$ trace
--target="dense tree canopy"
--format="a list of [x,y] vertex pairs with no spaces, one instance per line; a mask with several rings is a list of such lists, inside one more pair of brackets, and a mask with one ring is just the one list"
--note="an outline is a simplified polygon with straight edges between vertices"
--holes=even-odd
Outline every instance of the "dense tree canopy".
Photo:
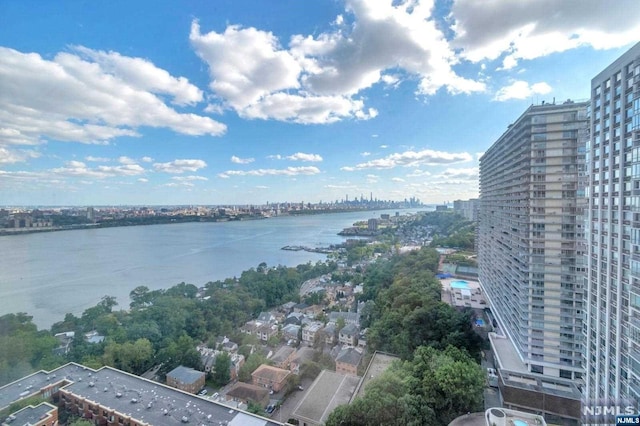
[[327,426],[369,426],[430,425],[434,426],[447,425],[456,417],[467,412],[480,410],[482,406],[482,391],[485,383],[483,371],[477,363],[462,350],[449,346],[442,351],[422,346],[416,350],[412,359],[402,363],[395,363],[382,375],[372,380],[366,387],[364,396],[356,399],[353,403],[339,407],[333,411],[326,422]]

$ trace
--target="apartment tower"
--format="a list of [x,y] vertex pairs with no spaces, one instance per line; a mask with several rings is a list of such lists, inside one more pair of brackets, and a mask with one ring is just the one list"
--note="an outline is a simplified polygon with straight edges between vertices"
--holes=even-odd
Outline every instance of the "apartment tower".
[[[518,371],[533,380],[545,376],[568,387],[569,380],[582,380],[582,359],[583,289],[585,262],[584,218],[586,174],[585,153],[588,126],[587,111],[588,102],[567,101],[559,104],[551,103],[530,106],[486,152],[480,160],[480,195],[478,217],[478,245],[479,279],[497,323],[497,332],[513,345],[512,357],[522,366]],[[500,348],[493,347],[496,356],[508,361],[509,354],[500,354]]]
[[589,170],[587,222],[588,248],[588,264],[585,288],[585,340],[584,363],[586,376],[583,397],[586,404],[593,404],[594,400],[611,399],[640,401],[640,42],[597,75],[591,82],[590,137],[587,153],[587,162]]

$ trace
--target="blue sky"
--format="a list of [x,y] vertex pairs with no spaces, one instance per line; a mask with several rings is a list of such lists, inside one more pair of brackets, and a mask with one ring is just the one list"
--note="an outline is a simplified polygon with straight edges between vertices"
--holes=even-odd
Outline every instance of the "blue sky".
[[587,99],[591,78],[640,39],[640,11],[635,0],[619,0],[614,8],[599,0],[452,0],[444,1],[292,0],[78,1],[0,0],[0,205],[247,204],[288,201],[324,202],[361,196],[398,200],[414,196],[429,204],[477,197],[478,158],[531,103]]

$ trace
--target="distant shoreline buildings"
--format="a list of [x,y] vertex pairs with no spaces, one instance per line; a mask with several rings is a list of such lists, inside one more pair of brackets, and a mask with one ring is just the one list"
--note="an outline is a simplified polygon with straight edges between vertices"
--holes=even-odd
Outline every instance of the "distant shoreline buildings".
[[303,215],[396,209],[403,209],[425,207],[416,197],[401,201],[391,201],[372,199],[341,200],[334,203],[268,203],[264,205],[194,206],[109,206],[30,208],[26,207],[6,208],[0,209],[0,235],[6,235],[48,231],[54,231],[100,227],[128,226],[190,222],[220,222],[264,219],[272,217],[292,215]]

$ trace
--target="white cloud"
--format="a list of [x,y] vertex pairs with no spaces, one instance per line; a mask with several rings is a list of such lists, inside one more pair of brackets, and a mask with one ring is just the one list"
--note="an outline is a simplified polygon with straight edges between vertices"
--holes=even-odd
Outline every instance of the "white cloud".
[[133,159],[126,156],[121,156],[118,158],[118,162],[121,164],[137,164],[137,161]]
[[174,174],[181,174],[185,172],[195,172],[200,169],[207,167],[206,161],[195,159],[179,159],[170,162],[162,163],[154,163],[153,166],[156,171]]
[[0,164],[9,164],[25,162],[31,159],[40,157],[40,153],[36,151],[32,150],[21,150],[11,149],[1,146],[0,147]]
[[342,170],[347,171],[352,171],[368,169],[391,169],[397,167],[415,167],[419,165],[437,165],[450,164],[471,161],[473,157],[467,153],[452,153],[430,150],[423,150],[418,152],[412,151],[408,151],[401,153],[395,153],[381,159],[373,160],[350,167],[343,167]]
[[166,104],[161,95],[170,94],[177,105],[191,104],[199,100],[202,94],[183,77],[174,78],[165,71],[142,59],[125,57],[113,52],[106,53],[81,47],[72,48],[71,52],[62,52],[55,55],[51,61],[35,53],[23,53],[13,49],[0,47],[0,133],[3,144],[38,144],[48,139],[87,143],[103,143],[120,136],[139,136],[136,129],[141,126],[169,128],[176,132],[189,135],[220,135],[225,132],[226,126],[209,118],[189,113],[181,113]]
[[292,155],[287,156],[286,159],[294,161],[313,162],[321,162],[324,160],[323,159],[320,155],[316,154],[311,154],[299,152]]
[[477,180],[479,175],[479,168],[448,168],[440,174],[435,178],[444,178],[473,179]]
[[75,50],[81,55],[99,65],[103,72],[118,77],[123,83],[144,91],[155,93],[173,95],[173,103],[180,105],[193,105],[203,100],[203,92],[183,77],[173,77],[165,70],[159,68],[145,59],[123,56],[116,52],[108,52],[92,50],[78,45]]
[[143,157],[142,157],[141,161],[148,163],[150,163],[154,161],[152,157],[145,156]]
[[175,176],[170,179],[180,182],[204,181],[209,181],[207,180],[209,179],[203,176],[189,175],[191,176]]
[[412,172],[406,175],[406,177],[411,178],[416,178],[427,177],[432,175],[430,172],[421,170],[419,169],[417,169]]
[[319,174],[321,172],[317,167],[311,166],[305,167],[288,167],[284,169],[260,169],[245,171],[231,170],[220,173],[218,176],[222,178],[228,178],[232,176],[286,176],[309,175]]
[[147,183],[149,180],[145,178],[140,178],[138,179],[137,180],[137,181],[143,183]]
[[255,161],[255,159],[253,158],[241,158],[236,156],[232,156],[231,158],[231,162],[238,164],[249,164]]
[[104,157],[86,156],[85,159],[86,161],[93,162],[109,162],[112,160],[109,158]]
[[375,84],[397,86],[405,78],[418,80],[416,92],[423,95],[432,95],[442,87],[452,94],[479,92],[486,90],[483,82],[466,79],[456,74],[453,68],[458,60],[432,15],[433,5],[430,1],[395,2],[391,1],[346,0],[346,10],[354,24],[346,24],[345,16],[339,15],[327,31],[314,35],[293,35],[285,47],[273,33],[251,27],[245,28],[235,25],[228,25],[224,32],[202,32],[198,22],[194,21],[191,26],[190,41],[198,55],[208,64],[211,78],[210,87],[226,106],[233,108],[240,116],[248,118],[273,119],[308,124],[329,123],[346,119],[366,120],[377,116],[377,110],[366,106],[363,100],[355,97]]
[[64,167],[56,168],[49,170],[52,174],[60,176],[69,177],[96,178],[101,179],[118,176],[134,176],[142,174],[145,172],[144,168],[136,164],[125,164],[117,166],[104,166],[102,165],[95,168],[90,168],[83,162],[73,160],[66,162]]
[[387,149],[388,147],[388,145],[383,145],[385,144],[379,146],[381,147],[379,148],[383,149]]
[[538,94],[548,94],[553,90],[546,82],[541,82],[530,85],[525,81],[514,81],[514,82],[508,86],[502,88],[495,94],[494,100],[499,101],[505,101],[511,99],[525,99]]
[[369,152],[364,151],[366,152],[362,152],[360,155],[364,157],[367,157],[371,155],[371,153]]
[[400,183],[405,182],[405,180],[401,178],[397,177],[395,177],[391,179],[393,182],[397,182]]
[[504,54],[503,68],[513,68],[521,59],[532,59],[584,46],[590,46],[596,49],[605,49],[619,47],[637,41],[640,30],[640,11],[635,0],[618,0],[613,8],[610,3],[599,0],[583,0],[579,2],[548,0],[488,0],[480,2],[473,0],[458,0],[453,4],[450,18],[454,21],[455,37],[453,41],[454,47],[461,48],[463,57],[475,62],[486,59],[493,60]]

